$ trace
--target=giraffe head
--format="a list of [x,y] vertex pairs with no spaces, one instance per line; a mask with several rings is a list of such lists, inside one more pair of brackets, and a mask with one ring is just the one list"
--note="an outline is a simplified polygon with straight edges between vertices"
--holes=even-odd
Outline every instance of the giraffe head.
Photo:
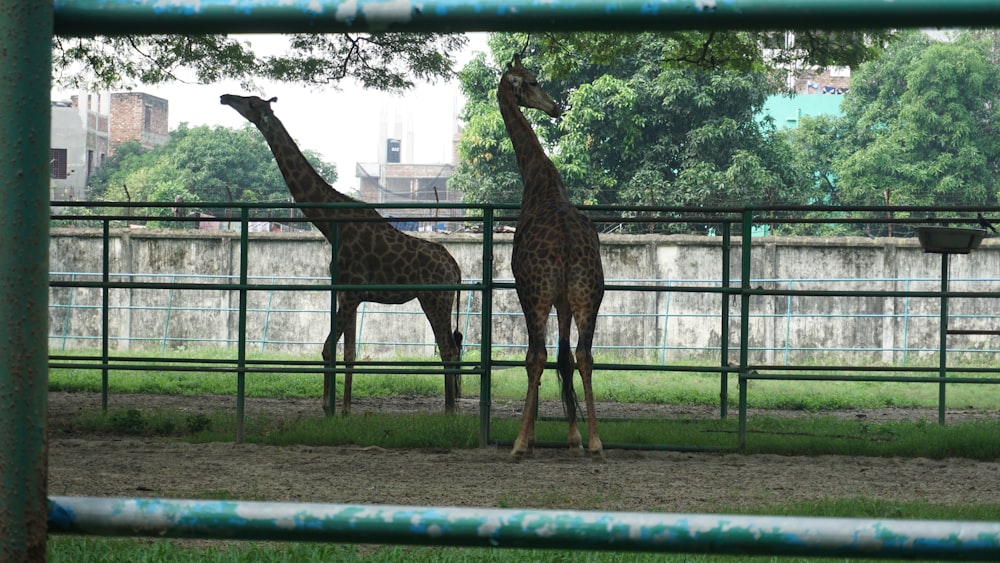
[[227,94],[220,97],[220,103],[231,107],[255,125],[260,125],[263,120],[274,116],[270,104],[276,102],[278,98],[274,97],[266,101],[256,96],[240,96]]
[[520,55],[515,55],[512,62],[508,64],[507,69],[504,73],[502,79],[508,82],[512,87],[518,104],[523,107],[539,109],[552,117],[559,117],[561,113],[557,105],[542,89],[534,75],[522,65]]

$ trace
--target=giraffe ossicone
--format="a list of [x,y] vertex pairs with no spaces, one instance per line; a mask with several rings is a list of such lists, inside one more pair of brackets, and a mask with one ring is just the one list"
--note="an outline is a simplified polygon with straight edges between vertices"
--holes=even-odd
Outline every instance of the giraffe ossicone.
[[[304,207],[303,214],[332,242],[333,224],[337,226],[337,283],[352,285],[457,285],[461,283],[461,271],[456,261],[442,245],[398,231],[372,207],[330,208]],[[334,332],[328,335],[322,352],[326,362],[335,362],[336,342],[344,335],[345,384],[343,398],[343,411],[348,414],[351,408],[352,369],[356,358],[356,313],[361,302],[400,304],[417,299],[432,328],[442,361],[446,363],[460,361],[461,332],[452,331],[451,312],[455,312],[457,330],[458,290],[430,290],[399,289],[370,291],[338,291]],[[268,143],[291,194],[297,203],[355,203],[359,202],[337,191],[316,172],[272,110],[271,105],[277,98],[265,100],[255,96],[222,95],[219,103],[231,107],[256,126]],[[452,373],[445,375],[445,404],[447,412],[455,412],[460,392],[460,375]],[[324,376],[323,410],[330,415],[331,376]]]

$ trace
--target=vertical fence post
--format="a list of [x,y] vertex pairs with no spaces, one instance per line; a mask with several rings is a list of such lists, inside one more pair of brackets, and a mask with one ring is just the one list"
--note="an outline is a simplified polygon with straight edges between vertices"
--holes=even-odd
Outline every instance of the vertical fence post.
[[493,231],[493,207],[485,207],[483,211],[482,264],[482,277],[483,287],[481,301],[481,323],[480,356],[481,369],[480,384],[480,428],[479,447],[486,447],[490,438],[491,382],[492,360],[492,336],[491,331],[492,315]]
[[243,443],[245,434],[245,390],[246,368],[246,340],[248,296],[247,284],[248,280],[248,258],[249,208],[244,205],[241,209],[240,231],[241,235],[240,244],[239,294],[237,363],[236,418],[237,427],[236,434],[236,443]]
[[[336,330],[336,321],[338,309],[338,291],[334,288],[330,291],[331,307],[330,331],[328,341],[330,348],[330,360],[324,364],[324,386],[329,389],[328,404],[328,411],[331,417],[336,414],[336,389],[337,379],[336,374],[333,370],[336,366],[336,349],[337,345]],[[338,283],[339,277],[338,264],[339,252],[339,223],[331,221],[329,225],[331,249],[330,272],[331,285]],[[345,374],[345,386],[346,384],[346,372]]]
[[949,290],[949,255],[946,251],[941,256],[941,289],[939,339],[939,376],[938,421],[940,425],[945,425],[946,389],[945,381],[947,370],[947,332],[949,311],[948,310],[948,298],[946,294]]
[[741,284],[740,339],[739,382],[738,449],[743,452],[746,446],[747,422],[747,393],[749,369],[749,329],[750,290],[751,272],[752,220],[753,214],[752,209],[748,207],[743,210],[741,244]]
[[102,221],[102,294],[101,349],[102,368],[101,373],[101,398],[102,412],[107,412],[108,408],[109,380],[109,371],[107,367],[110,360],[109,345],[109,335],[110,293],[108,285],[110,281],[110,252],[109,248],[110,240],[110,221],[106,219]]
[[0,295],[0,429],[0,561],[45,561],[47,525],[47,458],[46,413],[49,242],[48,221],[50,210],[48,179],[51,117],[50,103],[53,2],[34,0],[6,0],[0,3],[0,36],[4,37],[0,53],[0,96],[6,107],[0,119]]
[[[728,292],[722,292],[721,297],[721,321],[720,332],[721,336],[720,347],[720,367],[727,368],[729,364],[730,296]],[[731,240],[732,222],[727,220],[722,223],[722,258],[721,273],[722,289],[728,289],[731,285]],[[720,419],[726,419],[728,415],[728,383],[729,371],[723,370],[720,375]]]
[[666,295],[664,299],[663,320],[663,324],[662,337],[660,347],[660,364],[667,364],[666,354],[668,342],[669,331],[670,307],[672,295],[669,289],[671,283],[670,280],[665,280]]

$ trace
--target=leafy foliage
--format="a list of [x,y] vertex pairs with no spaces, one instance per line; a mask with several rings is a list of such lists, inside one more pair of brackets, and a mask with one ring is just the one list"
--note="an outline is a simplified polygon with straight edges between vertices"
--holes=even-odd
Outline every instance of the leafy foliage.
[[[882,56],[861,66],[853,75],[850,92],[845,96],[841,119],[818,118],[802,120],[801,129],[788,137],[803,157],[815,164],[817,181],[828,202],[855,205],[917,205],[922,206],[997,205],[997,175],[1000,170],[1000,145],[997,138],[1000,113],[995,101],[1000,95],[1000,71],[994,62],[997,50],[996,34],[961,33],[950,42],[937,42],[919,32],[908,32]],[[887,225],[865,225],[867,233],[909,235],[908,229],[891,230]]]
[[[700,68],[706,70],[732,70],[740,72],[754,72],[808,66],[823,67],[833,65],[854,66],[878,57],[880,53],[898,34],[894,30],[869,29],[865,30],[796,30],[793,35],[782,31],[679,31],[652,33],[553,33],[538,35],[537,48],[547,56],[541,63],[545,74],[558,77],[570,74],[582,61],[601,66],[616,66],[627,60],[635,60],[637,54],[649,52],[650,46],[659,51],[659,56],[651,61],[675,68]],[[523,34],[518,34],[518,39],[510,44],[513,49],[529,43]],[[501,57],[509,59],[516,50],[507,50]]]
[[53,37],[54,82],[64,87],[118,88],[180,80],[210,83],[228,79],[238,81],[246,89],[253,89],[255,80],[264,79],[331,87],[346,78],[353,78],[366,88],[389,91],[405,90],[413,86],[413,79],[432,80],[448,78],[452,75],[452,54],[460,51],[468,40],[461,34],[377,33],[373,34],[304,34],[288,36],[288,49],[282,54],[259,54],[250,42],[237,36],[215,35],[163,35],[79,38]]
[[[525,112],[562,175],[574,203],[691,207],[752,204],[802,203],[816,198],[806,164],[775,132],[772,124],[756,122],[767,96],[781,89],[764,63],[763,52],[752,36],[743,34],[711,35],[710,42],[704,34],[604,34],[546,35],[526,41],[520,35],[492,35],[490,41],[493,65],[482,54],[458,73],[468,102],[461,116],[467,125],[459,146],[460,160],[450,186],[464,191],[468,202],[514,203],[520,199],[521,185],[509,140],[493,96],[502,66],[513,52],[544,53],[524,58],[555,99],[564,91],[568,109],[558,124],[533,110]],[[727,58],[718,51],[694,60],[695,46],[707,42],[715,49],[726,48]],[[710,231],[712,224],[678,226],[679,230]]]

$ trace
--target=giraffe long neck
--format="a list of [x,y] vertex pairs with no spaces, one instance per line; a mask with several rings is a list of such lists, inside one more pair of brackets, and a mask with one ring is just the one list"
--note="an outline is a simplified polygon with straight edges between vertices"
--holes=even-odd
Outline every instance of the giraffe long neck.
[[[316,171],[303,154],[280,121],[272,115],[263,118],[255,124],[264,136],[275,158],[281,173],[294,200],[299,203],[317,203],[354,202],[355,200],[333,189]],[[324,235],[328,240],[332,240],[332,226],[329,220],[334,216],[356,214],[359,210],[335,210],[311,208],[305,208],[301,211]]]
[[281,173],[295,201],[301,203],[332,202],[345,202],[355,200],[333,189],[316,171],[303,154],[280,121],[272,115],[264,117],[256,125],[264,136],[275,158]]
[[524,187],[522,198],[522,210],[540,201],[550,198],[568,199],[560,176],[550,158],[545,154],[535,132],[519,107],[513,87],[504,76],[500,82],[497,93],[498,104],[507,130],[514,148],[517,163]]

